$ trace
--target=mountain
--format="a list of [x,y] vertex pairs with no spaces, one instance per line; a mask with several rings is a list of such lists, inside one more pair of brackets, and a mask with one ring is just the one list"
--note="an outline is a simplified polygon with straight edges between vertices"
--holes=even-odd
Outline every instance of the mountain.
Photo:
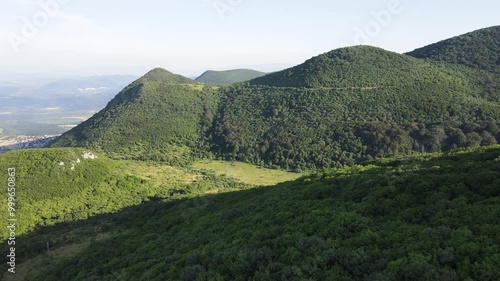
[[[193,198],[166,198],[123,209],[114,213],[37,229],[32,233],[16,236],[16,242],[23,247],[15,256],[22,262],[17,271],[26,272],[26,280],[298,280],[473,280],[496,281],[500,273],[498,268],[500,245],[498,214],[500,210],[500,146],[449,153],[433,154],[382,160],[340,169],[318,172],[294,181],[273,186],[218,194],[208,194]],[[113,203],[129,191],[140,190],[138,179],[118,180],[122,186],[110,198]],[[96,187],[95,191],[90,190],[84,200],[97,199],[85,203],[97,207],[110,205],[102,196],[107,187]],[[59,204],[52,207],[63,209],[71,205],[62,197]],[[82,177],[90,176],[82,171],[76,172]],[[46,253],[47,242],[51,249],[50,254]],[[8,253],[6,242],[1,250]],[[90,170],[98,175],[102,171]],[[7,272],[5,262],[1,267]],[[115,183],[113,178],[105,182]]]
[[302,64],[288,69],[251,80],[249,85],[260,85],[280,87],[329,88],[369,88],[405,85],[409,80],[421,81],[437,75],[438,80],[444,78],[447,70],[439,65],[426,62],[371,46],[355,46],[357,47],[342,48],[311,58]]
[[500,73],[500,26],[496,26],[472,32],[420,48],[408,53],[408,55],[419,58],[424,58],[432,60],[464,65],[470,67],[486,70],[491,72]]
[[222,154],[231,159],[296,170],[351,164],[376,157],[446,150],[459,147],[493,144],[499,139],[500,104],[497,96],[491,95],[480,81],[488,77],[497,82],[495,75],[464,67],[422,60],[372,47],[361,46],[340,49],[315,57],[298,66],[258,78],[242,85],[235,85],[225,89],[214,127],[213,139]]
[[195,81],[206,84],[215,85],[227,85],[246,81],[266,75],[265,73],[253,70],[247,69],[235,69],[237,70],[219,71],[214,71],[210,70],[205,72],[199,77]]
[[456,148],[495,144],[500,137],[500,95],[495,91],[489,91],[484,79],[495,82],[499,81],[495,74],[469,68],[419,59],[367,46],[360,46],[335,50],[313,58],[298,66],[241,83],[223,87],[205,86],[189,79],[161,69],[155,69],[127,87],[112,100],[104,110],[56,140],[53,147],[74,146],[96,149],[116,158],[164,161],[173,164],[186,164],[193,160],[214,154],[225,159],[242,161],[265,166],[299,171],[303,170],[352,164],[379,157],[420,152],[438,152]]
[[172,73],[162,69],[155,69],[128,86],[109,102],[105,108],[88,120],[63,135],[52,144],[53,147],[70,146],[93,148],[119,158],[150,160],[160,160],[180,164],[188,162],[192,157],[193,151],[202,147],[204,142],[203,134],[204,126],[210,124],[212,116],[216,110],[218,94],[212,87],[205,87],[190,79]]

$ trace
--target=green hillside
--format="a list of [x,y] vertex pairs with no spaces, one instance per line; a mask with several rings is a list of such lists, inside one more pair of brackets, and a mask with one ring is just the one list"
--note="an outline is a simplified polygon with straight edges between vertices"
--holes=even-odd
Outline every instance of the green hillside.
[[236,85],[225,89],[213,132],[213,139],[222,154],[229,158],[265,165],[276,166],[297,170],[357,163],[366,159],[417,152],[432,152],[449,150],[453,148],[495,144],[499,138],[500,105],[496,96],[490,95],[479,81],[484,73],[463,67],[425,61],[371,47],[363,46],[336,50],[312,59],[299,66],[252,80],[248,84]]
[[258,71],[247,69],[235,69],[237,70],[219,71],[215,71],[211,70],[204,72],[201,76],[196,79],[196,81],[201,83],[213,85],[227,85],[250,80],[260,77],[265,75],[265,73]]
[[472,32],[420,48],[408,53],[411,56],[456,64],[464,65],[492,72],[500,73],[500,26],[496,26]]
[[[18,151],[0,155],[0,169],[5,172],[9,168],[16,168],[16,209],[17,227],[16,231],[18,235],[31,231],[36,227],[52,225],[56,223],[86,219],[98,214],[114,212],[124,207],[139,204],[150,197],[159,196],[169,196],[171,190],[183,187],[188,194],[190,188],[185,187],[192,183],[193,178],[199,177],[200,183],[205,181],[202,174],[168,167],[151,166],[145,163],[120,161],[113,161],[101,154],[95,154],[90,151],[82,149],[63,148],[65,149],[47,149]],[[165,176],[155,176],[161,183],[150,181],[146,176],[155,171]],[[87,153],[91,153],[97,157],[93,159],[83,157]],[[1,234],[3,240],[6,236],[7,229],[2,229]],[[6,218],[6,208],[2,213],[2,218]]]
[[[436,82],[449,75],[464,76],[473,76],[470,78],[482,78],[480,72],[473,72],[458,68],[447,68],[438,64],[432,64],[404,55],[369,46],[357,46],[346,48],[337,49],[310,59],[300,65],[288,69],[263,76],[250,81],[250,85],[260,85],[280,87],[323,88],[348,89],[366,89],[410,85],[422,82]],[[497,76],[489,74],[488,78],[497,78]],[[500,51],[500,46],[495,48]]]
[[[177,165],[185,165],[197,159],[215,156],[227,160],[236,160],[264,166],[297,171],[359,163],[374,158],[411,154],[417,152],[438,152],[458,148],[496,144],[500,137],[500,76],[495,73],[465,66],[415,58],[367,46],[360,46],[334,50],[313,58],[298,66],[241,83],[220,87],[204,85],[157,68],[123,90],[104,110],[58,139],[53,146],[74,146],[91,148],[105,153],[115,159],[132,159],[160,161]],[[478,36],[488,37],[479,31]]]
[[203,86],[187,78],[159,69],[155,69],[127,87],[112,100],[102,111],[65,134],[53,143],[52,147],[83,147],[95,149],[115,158],[162,161],[175,164],[186,164],[193,158],[194,150],[197,150],[196,154],[203,154],[207,149],[203,135],[204,127],[209,126],[213,115],[216,110],[218,99],[218,93],[213,87]]
[[[57,149],[39,149],[16,151],[0,155],[0,170],[7,171],[11,168],[15,168],[15,191],[14,213],[16,221],[16,239],[20,237],[34,237],[36,241],[23,241],[17,244],[18,248],[17,255],[27,257],[39,252],[38,244],[42,241],[49,242],[54,249],[50,256],[57,259],[75,255],[76,251],[89,245],[90,241],[88,237],[96,234],[96,228],[114,232],[105,221],[101,221],[98,227],[94,225],[88,225],[86,221],[122,210],[127,207],[135,206],[149,202],[169,201],[209,194],[215,194],[246,189],[259,185],[264,181],[270,185],[297,178],[301,175],[254,167],[247,164],[217,162],[218,166],[204,161],[203,167],[181,168],[138,161],[112,160],[104,155],[81,148],[59,148]],[[13,280],[22,280],[39,267],[38,261],[44,258],[39,256],[33,260],[18,259],[18,268]],[[7,246],[5,239],[10,235],[7,228],[2,228],[0,234],[2,245]],[[218,173],[226,166],[230,166],[232,173],[228,176]],[[2,220],[6,221],[10,217],[6,207],[1,213]],[[64,233],[52,232],[51,227],[59,228],[63,224]],[[108,237],[112,233],[105,233],[92,240]],[[252,178],[250,174],[258,172],[259,178]],[[71,245],[62,246],[62,241]],[[63,223],[71,226],[65,228]]]
[[[341,169],[319,172],[296,181],[269,187],[167,202],[151,202],[123,210],[116,214],[96,217],[76,223],[67,223],[41,229],[17,239],[23,250],[18,256],[29,270],[25,280],[47,281],[54,280],[243,280],[495,280],[499,277],[500,249],[499,222],[500,204],[500,146],[447,154],[434,154],[383,160]],[[48,255],[45,250],[46,242],[50,242],[52,254]]]
[[[206,161],[182,168],[141,161],[113,160],[100,153],[81,148],[48,148],[42,149],[21,150],[0,155],[0,170],[6,171],[10,168],[15,168],[16,196],[17,235],[31,232],[37,227],[50,226],[58,223],[84,220],[100,214],[116,212],[123,208],[140,204],[152,200],[170,200],[195,196],[207,193],[214,194],[297,179],[301,174],[266,169],[238,162]],[[1,228],[0,239],[7,237],[7,229]],[[2,219],[7,220],[7,207],[1,213]]]

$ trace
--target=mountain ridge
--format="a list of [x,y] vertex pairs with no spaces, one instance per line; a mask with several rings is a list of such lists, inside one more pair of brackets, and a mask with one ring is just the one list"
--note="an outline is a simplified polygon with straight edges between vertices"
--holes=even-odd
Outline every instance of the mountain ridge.
[[[324,88],[333,87],[366,87],[373,86],[372,82],[380,77],[377,73],[384,69],[386,63],[390,63],[402,68],[409,68],[408,64],[414,63],[418,63],[419,61],[409,57],[404,57],[397,53],[388,51],[377,47],[367,46],[363,45],[336,49],[319,55],[307,60],[303,63],[285,70],[272,73],[259,78],[254,79],[249,82],[252,85],[262,85],[284,87]],[[369,77],[362,77],[366,74],[362,70],[362,66],[372,65],[369,73]],[[392,73],[384,73],[386,77]]]
[[418,58],[424,58],[432,60],[464,65],[470,67],[481,69],[496,73],[500,73],[500,26],[492,26],[492,27],[481,29],[438,42],[415,50],[406,54]]
[[[500,136],[497,129],[500,112],[500,108],[496,94],[489,93],[481,82],[486,76],[495,79],[494,75],[460,66],[423,60],[369,46],[338,49],[313,58],[298,66],[261,77],[240,85],[235,85],[227,89],[215,122],[214,139],[221,154],[229,158],[258,164],[302,170],[349,163],[353,164],[368,158],[412,153],[416,151],[433,152],[482,143],[495,143]],[[466,123],[473,123],[478,130],[472,132]],[[476,134],[483,135],[485,139],[479,140]],[[488,121],[494,124],[489,128]]]
[[137,82],[159,82],[166,83],[187,84],[198,84],[193,80],[188,78],[181,75],[175,74],[169,71],[162,68],[155,68],[150,71],[140,78],[139,78]]

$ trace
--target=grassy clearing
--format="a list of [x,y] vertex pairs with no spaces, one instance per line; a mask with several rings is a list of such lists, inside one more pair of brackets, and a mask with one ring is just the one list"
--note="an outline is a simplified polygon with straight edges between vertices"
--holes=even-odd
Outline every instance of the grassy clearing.
[[125,174],[135,176],[142,179],[146,180],[156,187],[161,186],[168,186],[176,184],[189,184],[195,181],[200,175],[194,174],[179,168],[174,167],[165,165],[150,164],[148,163],[136,161],[123,161],[124,165],[118,171]]
[[196,162],[193,166],[194,169],[204,170],[212,172],[219,176],[224,176],[235,179],[247,184],[263,186],[268,185],[274,185],[278,183],[294,180],[304,175],[299,173],[292,173],[280,170],[268,169],[249,164],[238,162],[216,161],[203,160]]

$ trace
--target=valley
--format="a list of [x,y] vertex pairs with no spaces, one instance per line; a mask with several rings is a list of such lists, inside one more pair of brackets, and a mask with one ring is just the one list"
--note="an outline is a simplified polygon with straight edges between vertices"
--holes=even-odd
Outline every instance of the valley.
[[42,148],[48,146],[52,141],[56,139],[59,135],[50,135],[32,136],[28,136],[21,135],[13,137],[0,137],[0,154],[9,151],[22,149],[37,148]]

